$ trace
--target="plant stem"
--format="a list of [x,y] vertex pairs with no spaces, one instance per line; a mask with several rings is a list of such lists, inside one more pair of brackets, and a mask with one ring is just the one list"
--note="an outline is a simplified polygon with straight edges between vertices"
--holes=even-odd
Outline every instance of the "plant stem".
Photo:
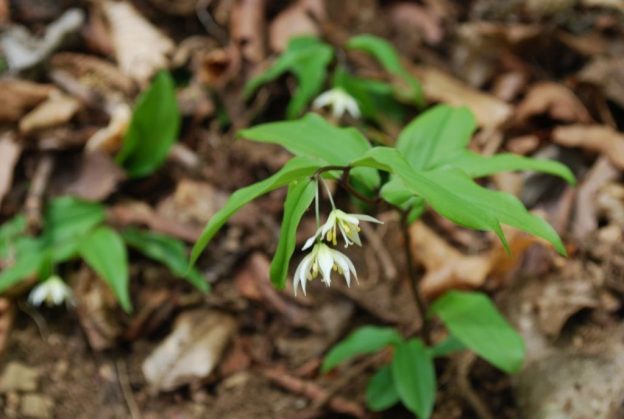
[[411,234],[407,217],[408,213],[404,211],[401,216],[401,228],[404,240],[404,250],[412,294],[422,322],[422,326],[420,332],[421,337],[428,346],[431,342],[430,331],[430,324],[427,315],[427,309],[425,300],[420,291],[420,278],[416,272],[412,254],[410,248],[412,240],[411,239]]

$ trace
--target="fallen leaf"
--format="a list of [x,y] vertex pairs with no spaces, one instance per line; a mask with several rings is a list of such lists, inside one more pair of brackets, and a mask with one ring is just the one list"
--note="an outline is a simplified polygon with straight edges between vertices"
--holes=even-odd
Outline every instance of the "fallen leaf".
[[430,67],[421,67],[414,68],[414,74],[422,84],[426,96],[429,100],[441,102],[454,106],[466,106],[473,111],[480,126],[490,128],[495,128],[501,126],[512,115],[512,109],[510,105],[493,96],[481,92],[469,86],[463,82],[440,70]]
[[164,35],[147,20],[129,3],[124,1],[118,2],[108,0],[101,5],[109,23],[117,62],[122,71],[142,85],[146,85],[150,79],[159,69],[166,68],[168,64],[168,55],[174,51],[174,44],[172,40]]
[[10,189],[12,184],[14,169],[19,159],[22,148],[20,144],[16,142],[13,133],[6,133],[0,136],[0,208],[1,208],[3,199]]
[[0,122],[16,122],[25,114],[30,110],[48,98],[51,93],[57,90],[53,85],[39,84],[24,80],[5,78],[0,80],[0,101],[3,105],[0,108]]
[[266,0],[242,0],[237,2],[233,9],[231,17],[231,27],[230,31],[232,39],[236,42],[240,49],[244,58],[253,63],[258,63],[265,58],[265,51],[264,44]]
[[624,171],[624,134],[620,133],[605,125],[584,125],[576,125],[562,126],[554,129],[552,135],[552,140],[557,144],[568,147],[579,147],[585,150],[600,153],[607,157],[615,166]]
[[13,302],[10,299],[2,297],[0,300],[0,356],[5,352],[15,317],[15,310]]
[[0,393],[4,394],[9,392],[16,391],[29,392],[36,391],[38,387],[39,371],[33,367],[22,364],[22,363],[13,361],[6,364],[3,372],[0,378]]
[[624,75],[622,71],[624,67],[624,58],[620,56],[611,57],[597,56],[579,72],[578,76],[579,80],[594,84],[600,87],[606,97],[624,108]]
[[526,135],[512,138],[506,141],[505,145],[508,150],[516,154],[526,155],[530,154],[536,150],[539,146],[540,140],[538,136],[528,134],[530,135]]
[[443,40],[444,34],[441,17],[425,7],[415,4],[407,2],[401,2],[391,6],[389,12],[391,20],[396,30],[402,35],[420,38],[430,45],[437,45]]
[[0,41],[7,64],[11,71],[16,72],[30,68],[40,63],[60,47],[64,39],[69,35],[78,31],[85,21],[85,12],[79,9],[74,8],[68,10],[61,16],[47,27],[43,38],[38,38],[32,35],[25,27],[16,25],[10,28],[2,34]]
[[153,389],[161,391],[170,391],[208,376],[218,364],[225,348],[236,329],[236,322],[233,317],[218,311],[202,309],[182,313],[177,319],[172,332],[145,360],[142,365],[142,371],[148,383]]
[[174,194],[160,202],[157,207],[157,213],[165,217],[179,222],[185,224],[189,224],[201,226],[205,225],[212,217],[225,203],[227,199],[227,195],[206,182],[195,181],[188,179],[182,179],[177,185]]
[[9,22],[11,17],[10,14],[10,10],[8,2],[8,0],[0,0],[0,25],[5,25]]
[[570,122],[580,122],[587,123],[591,121],[591,117],[583,104],[574,94],[571,90],[561,84],[550,82],[540,82],[533,85],[529,90],[525,97],[517,107],[514,117],[516,122],[523,122],[536,115],[547,115],[551,118],[559,121]]
[[109,155],[99,152],[88,152],[83,155],[80,169],[74,180],[68,187],[66,191],[67,193],[86,200],[93,201],[101,201],[107,198],[111,193],[115,191],[119,182],[125,178],[124,172],[113,160]]
[[600,213],[610,222],[612,226],[624,226],[624,185],[615,182],[611,182],[603,186],[600,190],[596,200],[596,204]]
[[325,7],[323,1],[319,0],[300,0],[283,10],[271,23],[269,30],[269,43],[273,51],[280,52],[285,50],[289,41],[292,37],[304,35],[319,35],[319,28],[317,22],[322,22],[325,18]]
[[107,126],[96,131],[87,141],[84,149],[89,152],[104,152],[112,154],[120,149],[125,134],[128,128],[132,116],[132,112],[129,106],[123,102],[119,102],[112,108],[109,122]]
[[75,99],[59,92],[51,93],[49,98],[23,117],[19,123],[19,128],[21,133],[28,134],[36,131],[54,127],[67,123],[80,109],[80,103]]

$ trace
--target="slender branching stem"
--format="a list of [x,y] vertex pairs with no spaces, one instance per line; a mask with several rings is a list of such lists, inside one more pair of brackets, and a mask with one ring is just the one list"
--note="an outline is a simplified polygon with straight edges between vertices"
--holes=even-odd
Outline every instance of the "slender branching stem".
[[408,213],[403,210],[401,217],[401,228],[404,239],[404,249],[409,280],[413,297],[422,322],[422,326],[420,332],[421,337],[427,345],[431,344],[430,329],[430,323],[427,314],[427,306],[424,298],[420,290],[420,276],[417,274],[411,250],[411,233],[408,220]]

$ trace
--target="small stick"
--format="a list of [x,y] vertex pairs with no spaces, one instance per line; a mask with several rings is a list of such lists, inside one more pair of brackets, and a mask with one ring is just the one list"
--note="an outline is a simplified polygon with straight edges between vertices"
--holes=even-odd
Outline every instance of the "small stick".
[[476,359],[475,353],[468,352],[468,353],[461,355],[458,361],[457,370],[457,384],[462,394],[462,395],[469,404],[472,409],[477,415],[479,419],[494,419],[494,416],[476,393],[470,384],[469,377],[470,370]]
[[328,395],[328,391],[317,384],[312,382],[303,380],[297,377],[291,375],[278,368],[266,368],[262,370],[263,375],[272,382],[285,389],[292,392],[303,396],[314,402],[327,400],[327,404],[334,412],[350,415],[359,418],[364,418],[366,414],[362,406],[356,403],[341,397]]
[[50,155],[44,155],[39,161],[35,170],[25,203],[25,210],[29,227],[32,229],[37,229],[41,227],[42,221],[42,201],[54,164],[54,158]]
[[122,392],[132,419],[141,419],[142,417],[138,406],[134,398],[128,377],[125,363],[121,359],[117,359],[116,362],[117,375]]

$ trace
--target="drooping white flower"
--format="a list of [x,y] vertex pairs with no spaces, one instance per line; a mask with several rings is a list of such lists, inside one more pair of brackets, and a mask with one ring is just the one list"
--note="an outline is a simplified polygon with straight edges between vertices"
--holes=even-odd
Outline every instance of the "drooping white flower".
[[350,214],[338,209],[333,209],[330,213],[327,220],[316,232],[314,236],[308,239],[303,248],[303,251],[313,244],[317,237],[323,238],[337,246],[337,230],[340,230],[342,236],[346,247],[352,244],[356,244],[361,247],[361,241],[359,235],[360,230],[359,223],[361,221],[372,222],[381,224],[384,223],[371,216],[360,214]]
[[68,304],[72,305],[74,301],[72,289],[58,276],[53,274],[50,278],[34,287],[31,291],[28,298],[29,303],[35,306],[39,306],[45,302],[47,306],[61,305],[64,301]]
[[322,280],[326,286],[330,286],[332,270],[343,276],[348,286],[350,286],[352,273],[357,282],[357,276],[354,265],[348,257],[339,251],[332,249],[324,243],[317,243],[309,254],[305,256],[297,268],[294,275],[293,282],[295,297],[297,294],[297,290],[300,284],[305,296],[306,292],[306,285],[307,281],[315,279],[320,275]]
[[361,113],[358,104],[354,98],[343,89],[339,87],[337,87],[323,93],[316,98],[313,103],[313,108],[318,109],[328,106],[332,107],[332,114],[334,118],[338,119],[342,117],[345,113],[349,113],[354,118],[358,119],[361,117]]

